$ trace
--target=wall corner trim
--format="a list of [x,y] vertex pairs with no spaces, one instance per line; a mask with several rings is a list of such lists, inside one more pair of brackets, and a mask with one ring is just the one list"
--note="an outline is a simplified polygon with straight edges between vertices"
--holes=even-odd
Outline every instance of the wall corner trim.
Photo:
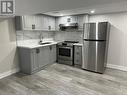
[[0,73],[0,79],[4,78],[13,74],[19,72],[19,68],[15,68],[15,69],[10,70],[6,72]]
[[111,64],[107,64],[107,68],[110,68],[119,70],[123,71],[127,71],[127,67],[125,66],[115,65]]

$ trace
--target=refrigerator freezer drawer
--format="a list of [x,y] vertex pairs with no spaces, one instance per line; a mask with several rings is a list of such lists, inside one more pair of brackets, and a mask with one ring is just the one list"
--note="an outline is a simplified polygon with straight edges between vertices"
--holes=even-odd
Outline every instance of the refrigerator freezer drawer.
[[84,46],[83,50],[84,54],[83,59],[83,63],[82,68],[85,69],[96,72],[101,73],[103,73],[105,68],[104,66],[105,62],[105,53],[106,45],[106,41],[84,41]]

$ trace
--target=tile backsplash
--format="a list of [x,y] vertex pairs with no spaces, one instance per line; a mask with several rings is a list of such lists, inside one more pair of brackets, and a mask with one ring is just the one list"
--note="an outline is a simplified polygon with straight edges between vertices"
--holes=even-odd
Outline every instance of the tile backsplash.
[[49,31],[16,31],[17,33],[16,32],[17,38],[18,41],[25,40],[35,39],[39,39],[40,34],[42,33],[44,39],[51,38],[56,41],[62,41],[66,40],[77,41],[81,42],[82,40],[82,32],[64,32],[66,31],[63,32],[59,31],[55,32]]
[[55,32],[55,34],[54,38],[57,42],[57,40],[62,40],[60,41],[65,40],[78,41],[81,43],[82,41],[82,32]]
[[44,39],[47,38],[54,38],[54,34],[56,34],[54,32],[40,31],[16,31],[17,33],[16,32],[18,42],[20,40],[26,40],[35,39],[39,39],[41,33]]

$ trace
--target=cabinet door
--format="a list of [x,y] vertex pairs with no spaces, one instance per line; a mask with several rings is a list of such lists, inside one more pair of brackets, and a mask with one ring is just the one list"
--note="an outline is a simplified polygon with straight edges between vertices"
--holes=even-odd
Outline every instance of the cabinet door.
[[78,24],[79,30],[83,30],[83,25],[84,23],[88,23],[88,17],[89,19],[88,15],[78,15]]
[[51,45],[53,46],[49,46],[50,52],[49,56],[50,60],[50,62],[52,65],[55,61],[56,63],[56,45]]
[[44,15],[43,18],[43,30],[55,30],[55,17],[47,16]]
[[48,18],[49,22],[49,27],[50,29],[48,30],[55,30],[55,17],[50,17]]
[[43,28],[43,20],[44,20],[42,16],[35,16],[35,30],[42,30]]
[[43,28],[43,17],[41,16],[36,16],[32,15],[34,16],[22,16],[22,21],[23,19],[22,23],[23,21],[23,30],[42,30]]
[[59,17],[58,20],[58,25],[61,24],[66,24],[67,22],[67,17]]
[[49,47],[47,46],[43,47],[42,47],[38,49],[38,53],[39,51],[38,56],[38,60],[39,68],[41,68],[48,64],[49,64],[49,55],[50,51],[49,53]]
[[62,17],[57,17],[56,20],[56,30],[59,30],[59,24],[63,24],[72,23],[77,23],[78,21],[78,17],[76,16],[66,16]]
[[22,20],[23,24],[22,22],[23,26],[23,30],[31,30],[35,29],[35,16],[22,16]]
[[74,46],[74,64],[77,65],[81,66],[82,62],[82,46]]
[[44,15],[43,18],[43,30],[49,30],[49,22],[48,17]]
[[79,29],[83,29],[83,24],[85,23],[84,19],[85,21],[84,15],[79,15],[78,18],[78,25]]
[[33,72],[39,69],[38,59],[38,55],[36,49],[32,49],[34,50],[31,50],[31,72]]
[[67,16],[63,17],[59,17],[58,20],[58,24],[62,24],[71,23],[77,23],[77,16]]

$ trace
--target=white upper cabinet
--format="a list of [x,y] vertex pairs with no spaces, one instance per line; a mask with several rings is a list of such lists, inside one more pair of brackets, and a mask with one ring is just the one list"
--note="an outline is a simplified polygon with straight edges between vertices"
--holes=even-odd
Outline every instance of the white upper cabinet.
[[[27,30],[31,29],[32,31],[32,28],[34,28],[35,22],[35,17],[33,16],[22,16],[22,26],[23,24],[22,28],[25,30]],[[32,27],[32,26],[33,26],[33,27]]]
[[43,18],[40,16],[30,15],[32,16],[16,16],[15,23],[16,21],[16,29],[19,30],[42,30],[43,28]]
[[52,31],[59,30],[59,25],[61,24],[74,23],[78,23],[79,30],[83,30],[83,23],[87,23],[88,21],[89,16],[87,15],[83,15],[69,16],[59,17],[55,17],[44,15],[32,15],[30,16],[16,16],[16,29],[19,30],[37,30]]
[[24,31],[25,30],[42,30],[43,28],[43,18],[40,16],[22,16],[22,22]]
[[55,17],[52,17],[44,15],[33,15],[29,16],[16,16],[16,29],[19,30],[43,30],[50,31],[55,30]]
[[44,15],[43,18],[44,19],[43,24],[43,30],[46,30],[51,31],[55,30],[55,17],[48,16]]
[[59,25],[62,24],[73,23],[77,23],[78,21],[78,16],[65,16],[63,17],[57,17],[56,20],[56,30],[59,30]]
[[44,25],[43,20],[42,16],[35,16],[35,30],[43,30],[43,23]]
[[89,16],[87,15],[78,15],[78,28],[79,30],[83,30],[83,25],[84,23],[88,23],[89,19]]
[[49,28],[49,24],[48,26],[49,21],[47,16],[45,15],[41,16],[43,17],[43,30],[48,30]]
[[78,15],[74,16],[68,16],[60,17],[56,18],[56,30],[59,30],[59,25],[61,24],[74,23],[78,23],[78,28],[79,30],[83,30],[83,24],[88,22],[88,20],[89,16],[87,15]]
[[48,22],[50,29],[51,30],[55,30],[55,17],[50,17],[48,18],[49,20],[49,24]]
[[62,24],[73,23],[77,23],[78,19],[78,17],[76,16],[66,16],[62,17],[59,17],[58,20],[58,24]]

